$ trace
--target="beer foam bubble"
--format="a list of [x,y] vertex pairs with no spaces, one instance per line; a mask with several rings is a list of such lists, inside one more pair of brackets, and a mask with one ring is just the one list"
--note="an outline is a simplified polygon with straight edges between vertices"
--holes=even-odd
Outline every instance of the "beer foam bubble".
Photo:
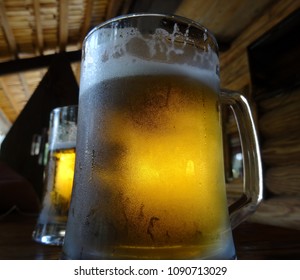
[[141,34],[138,30],[133,28],[113,29],[104,28],[94,31],[86,40],[84,44],[80,86],[83,93],[97,83],[109,79],[140,75],[162,75],[166,74],[183,75],[189,76],[200,80],[208,86],[216,90],[219,84],[218,69],[218,57],[214,50],[207,45],[207,49],[204,51],[188,41],[188,31],[184,34],[178,35],[179,33],[176,23],[172,34],[160,28],[156,29],[155,33],[146,36]]

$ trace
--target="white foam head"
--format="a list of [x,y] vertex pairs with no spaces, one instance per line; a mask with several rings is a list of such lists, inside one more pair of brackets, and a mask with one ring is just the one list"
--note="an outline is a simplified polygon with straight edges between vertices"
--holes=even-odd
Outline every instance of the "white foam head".
[[[128,76],[144,75],[175,74],[192,76],[202,81],[212,88],[217,89],[219,84],[218,69],[219,60],[215,51],[208,46],[205,52],[194,46],[194,44],[177,42],[178,28],[175,22],[174,29],[172,34],[161,28],[157,28],[154,34],[144,36],[137,28],[124,28],[120,29],[112,28],[100,28],[91,33],[86,39],[83,52],[84,56],[81,71],[81,80],[80,82],[81,92],[85,92],[89,88],[102,80]],[[181,36],[188,37],[188,31]]]
[[76,123],[70,122],[66,124],[59,126],[56,122],[56,128],[51,130],[50,129],[49,142],[49,150],[56,150],[63,149],[63,150],[72,148],[76,147],[77,127]]

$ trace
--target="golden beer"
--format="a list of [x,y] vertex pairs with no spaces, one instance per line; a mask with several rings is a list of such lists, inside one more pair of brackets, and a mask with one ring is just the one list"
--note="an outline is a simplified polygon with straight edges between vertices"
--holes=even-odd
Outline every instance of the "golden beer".
[[[225,192],[221,126],[219,116],[218,95],[203,77],[203,81],[186,76],[168,75],[123,77],[104,81],[85,92],[81,101],[81,132],[80,139],[85,139],[85,145],[78,145],[82,150],[77,150],[78,161],[75,180],[76,190],[74,200],[76,205],[77,198],[84,195],[90,204],[73,213],[76,218],[85,220],[81,238],[84,242],[86,250],[92,253],[80,257],[85,258],[121,258],[140,259],[149,258],[180,259],[203,258],[207,256],[221,257],[232,253],[231,232],[229,224]],[[84,112],[88,106],[90,113],[88,118],[84,118]],[[97,130],[93,137],[88,137],[88,132]],[[69,227],[71,234],[74,229]],[[89,234],[96,238],[90,239]]]
[[43,204],[43,208],[41,212],[38,220],[41,224],[47,221],[50,223],[66,223],[69,209],[72,191],[74,175],[75,161],[75,143],[71,144],[71,146],[67,144],[64,148],[60,147],[59,149],[50,150],[45,181],[46,192],[44,197]]
[[47,173],[48,179],[47,184],[49,184],[52,189],[49,193],[51,198],[51,202],[58,213],[61,214],[67,215],[70,203],[72,190],[74,173],[75,159],[75,148],[60,149],[56,150],[50,152],[48,174]]

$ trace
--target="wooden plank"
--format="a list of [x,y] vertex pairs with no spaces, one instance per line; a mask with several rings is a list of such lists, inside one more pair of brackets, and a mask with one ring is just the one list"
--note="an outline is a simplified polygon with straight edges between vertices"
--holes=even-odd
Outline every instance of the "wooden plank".
[[252,222],[278,226],[288,228],[292,228],[300,230],[300,196],[285,196],[273,197],[269,199],[262,202],[257,210],[254,215],[249,218],[249,221]]
[[63,0],[65,1],[59,1],[59,46],[60,52],[62,52],[66,50],[66,47],[68,39],[68,17],[69,1],[67,0]]
[[40,9],[41,9],[39,0],[34,0],[33,4],[34,6],[35,23],[36,27],[36,36],[37,44],[39,55],[43,55],[44,44],[43,39],[42,23],[41,18]]
[[11,27],[8,22],[8,18],[7,18],[5,6],[3,2],[4,1],[0,1],[0,19],[4,34],[8,44],[11,52],[14,57],[14,58],[18,58],[17,47],[14,35],[13,34]]
[[18,72],[18,76],[20,80],[20,84],[22,85],[23,92],[25,96],[25,98],[27,101],[30,97],[31,96],[27,81],[27,80],[24,76],[24,74],[20,72],[19,74]]
[[[264,182],[269,191],[270,191],[274,194],[279,195],[300,195],[300,164],[291,164],[293,165],[275,166],[267,169],[265,172]],[[299,146],[298,153],[300,152],[300,144]]]
[[276,94],[270,96],[270,98],[265,98],[258,102],[259,109],[261,114],[268,112],[272,110],[277,110],[281,108],[283,106],[290,106],[294,104],[300,104],[300,88],[295,88],[297,89],[286,90],[278,92],[276,92]]
[[[281,133],[285,136],[280,136],[267,139],[262,142],[261,149],[261,154],[264,165],[270,167],[281,166],[296,165],[294,164],[300,165],[300,150],[299,131],[292,133],[287,132]],[[300,193],[300,187],[299,188],[299,195]],[[289,184],[288,180],[286,183]],[[298,184],[300,185],[300,180]],[[300,171],[299,174],[300,176]]]
[[4,113],[2,109],[0,107],[0,134],[6,134],[9,130],[11,126],[11,123],[7,117]]
[[260,134],[266,138],[273,137],[282,137],[283,135],[292,134],[299,135],[300,129],[300,102],[295,102],[289,104],[283,105],[278,109],[271,110],[261,115],[259,121]]
[[17,113],[12,106],[9,99],[7,97],[4,91],[1,87],[1,84],[0,87],[0,100],[1,108],[3,112],[3,113],[10,122],[13,123],[17,117]]
[[13,96],[9,88],[6,84],[5,79],[0,77],[0,85],[3,90],[4,94],[7,98],[9,101],[9,102],[14,110],[14,111],[18,113],[19,111],[19,110],[18,106],[13,98]]

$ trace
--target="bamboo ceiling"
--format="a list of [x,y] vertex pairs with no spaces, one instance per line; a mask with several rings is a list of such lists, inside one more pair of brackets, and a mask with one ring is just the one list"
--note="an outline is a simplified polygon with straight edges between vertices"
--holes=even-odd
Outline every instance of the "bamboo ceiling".
[[[16,119],[46,72],[48,67],[33,69],[27,66],[26,70],[18,71],[18,63],[26,59],[38,57],[42,60],[52,54],[65,51],[69,52],[80,51],[83,38],[90,29],[104,21],[118,15],[135,12],[162,12],[178,14],[198,21],[211,30],[216,36],[225,53],[230,46],[245,30],[274,5],[285,0],[278,1],[274,0],[230,0],[226,1],[218,0],[113,0],[0,0],[0,20],[1,24],[0,33],[0,121],[0,134],[5,132]],[[72,62],[72,68],[78,81],[80,70],[80,61]],[[14,62],[15,72],[6,71],[7,62]]]

